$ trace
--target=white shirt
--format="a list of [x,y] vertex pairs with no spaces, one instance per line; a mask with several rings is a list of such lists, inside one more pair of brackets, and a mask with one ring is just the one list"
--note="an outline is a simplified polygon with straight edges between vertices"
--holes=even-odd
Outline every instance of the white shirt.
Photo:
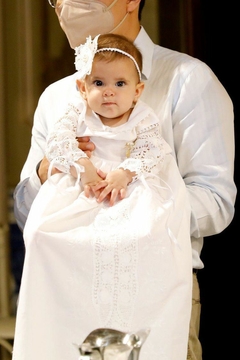
[[[234,215],[234,207],[236,195],[236,187],[233,179],[234,163],[234,120],[232,102],[224,88],[208,66],[199,60],[182,53],[170,50],[154,44],[148,36],[142,27],[134,43],[143,54],[143,78],[145,82],[145,88],[141,99],[153,108],[159,118],[162,129],[163,138],[169,143],[175,155],[179,170],[188,190],[192,210],[191,227],[193,263],[193,268],[202,268],[203,264],[200,257],[204,237],[219,233],[229,225]],[[15,215],[18,225],[23,228],[31,205],[41,185],[36,172],[36,165],[45,156],[46,138],[54,124],[62,115],[68,103],[73,98],[79,96],[76,86],[76,73],[54,83],[47,87],[40,98],[34,117],[31,146],[28,156],[21,173],[20,182],[15,189]]]

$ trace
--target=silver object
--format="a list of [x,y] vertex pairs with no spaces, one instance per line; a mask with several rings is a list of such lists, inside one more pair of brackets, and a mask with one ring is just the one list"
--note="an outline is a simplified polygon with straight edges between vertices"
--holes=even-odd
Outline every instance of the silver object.
[[78,360],[138,360],[140,352],[142,346],[149,334],[150,329],[143,329],[135,333],[126,333],[112,329],[104,328],[100,328],[91,332],[84,341],[78,348],[80,353],[80,356]]
[[57,0],[48,0],[48,4],[49,3],[51,7],[55,8],[56,6]]

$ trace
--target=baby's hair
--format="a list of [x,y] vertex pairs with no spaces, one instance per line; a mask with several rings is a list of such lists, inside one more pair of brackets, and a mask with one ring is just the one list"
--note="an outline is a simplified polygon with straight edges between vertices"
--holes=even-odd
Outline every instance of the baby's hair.
[[[133,42],[129,40],[125,37],[120,35],[114,34],[104,34],[99,36],[98,41],[98,50],[105,48],[114,48],[119,49],[127,53],[133,57],[136,61],[139,67],[140,71],[142,71],[142,55],[140,51],[138,49],[133,43]],[[106,60],[104,61],[110,62],[116,59],[117,58],[126,58],[126,55],[119,53],[121,52],[113,51],[103,51],[101,52],[97,52],[95,55],[95,59],[102,60]]]

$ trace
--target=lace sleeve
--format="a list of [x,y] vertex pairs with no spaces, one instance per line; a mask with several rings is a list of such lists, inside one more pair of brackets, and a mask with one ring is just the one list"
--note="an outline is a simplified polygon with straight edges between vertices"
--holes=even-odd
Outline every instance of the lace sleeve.
[[137,126],[137,137],[135,141],[131,143],[126,143],[126,158],[117,168],[124,168],[136,173],[136,175],[133,179],[132,182],[136,181],[141,175],[145,176],[150,173],[153,172],[157,173],[161,168],[165,157],[164,145],[164,141],[160,133],[160,127],[159,122],[153,122],[146,118]]
[[49,161],[53,163],[55,167],[61,171],[66,173],[70,173],[70,166],[74,164],[79,158],[88,156],[82,151],[78,147],[78,142],[76,139],[76,135],[78,120],[80,114],[80,110],[72,104],[69,104],[65,113],[63,117],[58,120],[55,124],[53,131],[49,135],[47,139],[46,157],[47,157]]

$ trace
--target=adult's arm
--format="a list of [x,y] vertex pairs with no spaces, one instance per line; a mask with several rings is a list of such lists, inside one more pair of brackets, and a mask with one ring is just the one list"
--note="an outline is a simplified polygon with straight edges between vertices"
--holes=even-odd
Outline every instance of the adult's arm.
[[234,207],[236,195],[236,187],[234,183],[234,120],[233,105],[231,100],[226,91],[212,72],[205,64],[199,62],[188,75],[183,85],[175,108],[173,112],[173,126],[175,150],[179,169],[184,180],[188,191],[192,210],[191,229],[191,233],[193,237],[198,238],[208,236],[219,233],[225,229],[230,223],[234,215]]
[[[76,79],[75,74],[54,83],[47,87],[40,97],[34,114],[34,118],[32,130],[31,143],[30,149],[27,158],[20,175],[20,181],[16,187],[14,193],[14,212],[16,221],[19,227],[23,230],[27,217],[33,201],[37,194],[41,186],[41,182],[35,169],[39,163],[45,156],[46,144],[47,136],[53,128],[54,124],[63,114],[70,99],[77,97],[79,93],[76,88]],[[44,167],[47,170],[48,163],[41,163],[41,166],[37,172],[43,176]],[[44,182],[43,177],[42,182]]]

